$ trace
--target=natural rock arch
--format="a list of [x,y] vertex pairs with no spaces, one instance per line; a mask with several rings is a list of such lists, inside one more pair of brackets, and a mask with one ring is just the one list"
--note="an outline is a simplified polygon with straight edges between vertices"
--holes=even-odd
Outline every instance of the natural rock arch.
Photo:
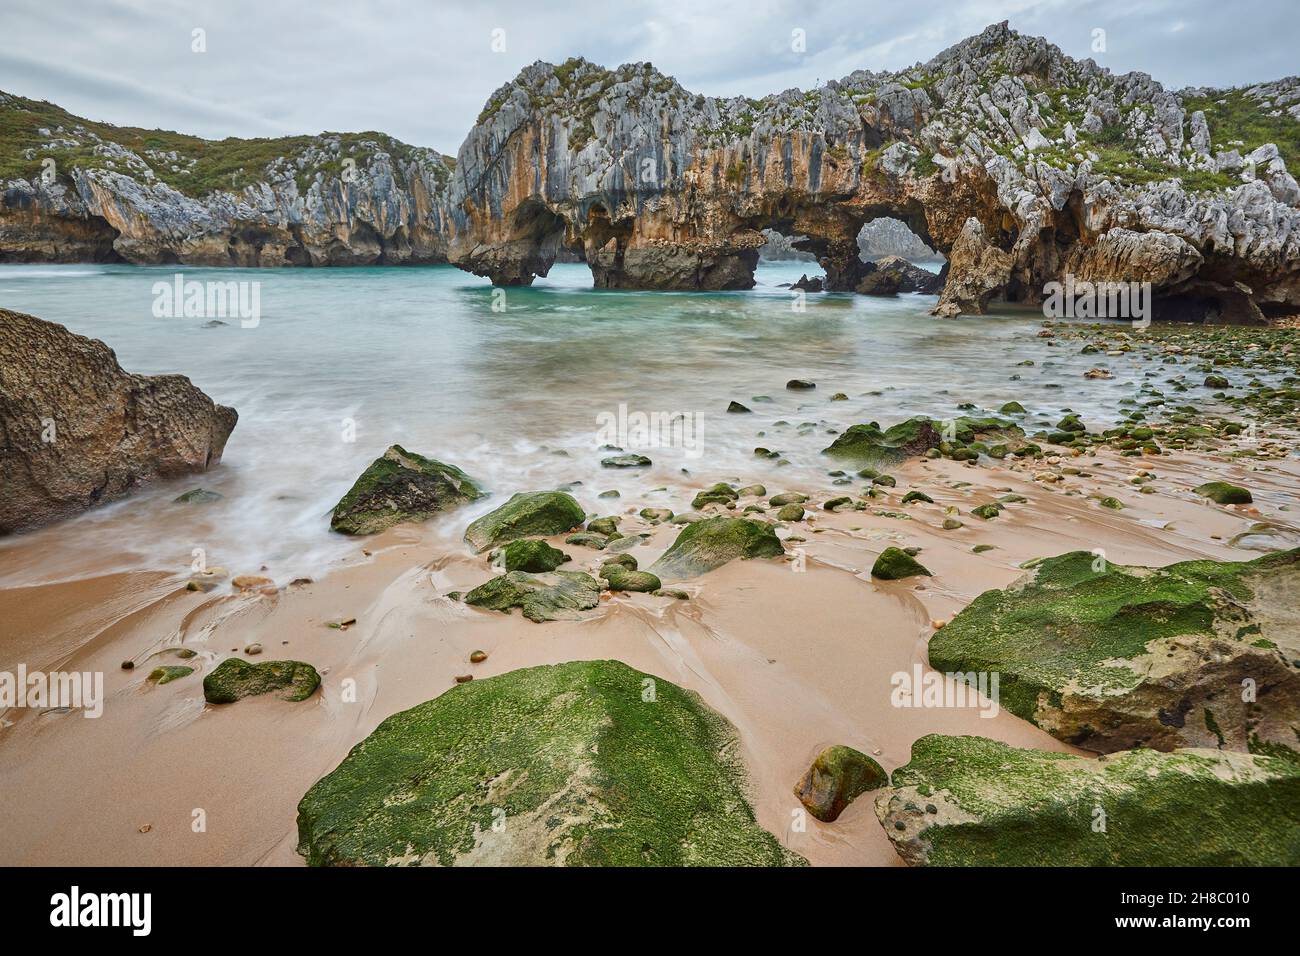
[[547,271],[561,246],[582,253],[598,286],[613,288],[726,289],[749,287],[765,228],[803,236],[799,246],[818,255],[831,289],[854,289],[863,271],[855,239],[862,224],[882,216],[898,218],[949,261],[949,281],[939,306],[940,315],[982,311],[996,298],[1036,304],[1066,272],[1094,281],[1150,281],[1158,296],[1186,315],[1188,302],[1210,303],[1201,313],[1259,321],[1263,303],[1278,312],[1300,305],[1300,194],[1275,145],[1257,146],[1239,175],[1240,157],[1211,156],[1212,132],[1200,111],[1188,117],[1183,100],[1141,73],[1116,77],[1089,61],[1073,61],[1043,39],[1019,36],[1003,23],[944,51],[928,63],[897,74],[859,72],[810,92],[791,90],[757,100],[696,96],[646,63],[606,70],[582,60],[529,66],[494,94],[460,151],[449,197],[449,261],[500,284],[526,284]]

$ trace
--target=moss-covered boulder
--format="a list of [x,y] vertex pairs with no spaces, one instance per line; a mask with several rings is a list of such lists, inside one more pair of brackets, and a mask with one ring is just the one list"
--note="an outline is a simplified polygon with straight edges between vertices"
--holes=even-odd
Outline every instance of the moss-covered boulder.
[[998,672],[1001,705],[1059,738],[1100,753],[1142,746],[1165,750],[1181,747],[1218,747],[1237,750],[1300,750],[1300,674],[1293,662],[1300,659],[1300,552],[1299,548],[1244,562],[1188,561],[1161,568],[1125,567],[1088,552],[1074,552],[1034,563],[1028,575],[1004,590],[985,591],[929,640],[929,661],[939,672]]
[[293,660],[267,661],[255,665],[239,658],[227,658],[203,679],[204,698],[210,703],[219,704],[232,703],[246,697],[278,692],[282,700],[294,702],[305,700],[315,692],[321,681],[319,673],[309,664]]
[[508,571],[521,571],[535,573],[554,571],[559,565],[571,560],[567,554],[541,540],[535,539],[522,539],[510,542],[493,554],[493,560]]
[[892,773],[892,785],[876,798],[876,815],[902,858],[912,865],[971,866],[1300,866],[1300,765],[1280,758],[1188,748],[1168,753],[1145,749],[1126,751],[1098,759],[1016,748],[984,738],[928,735],[914,742],[910,762]]
[[661,577],[676,578],[693,577],[714,569],[736,558],[744,559],[781,556],[785,550],[771,525],[752,519],[718,516],[686,525],[671,546],[648,570]]
[[467,593],[463,599],[465,604],[508,613],[514,608],[520,608],[527,619],[539,623],[547,621],[578,619],[581,612],[595,608],[599,602],[600,586],[596,580],[584,572],[556,571],[549,574],[533,575],[520,571],[510,571],[486,582]]
[[693,693],[614,661],[582,661],[522,669],[456,686],[435,699],[389,717],[305,795],[298,807],[299,851],[311,865],[352,865],[779,866],[805,863],[755,822],[733,727]]
[[1252,503],[1253,497],[1250,491],[1242,487],[1226,482],[1217,481],[1203,484],[1194,489],[1195,493],[1210,499],[1219,504],[1247,504]]
[[898,580],[914,576],[932,576],[930,571],[923,566],[904,550],[893,546],[884,549],[874,562],[871,572],[872,577],[884,580]]
[[813,816],[824,822],[833,822],[854,799],[863,793],[876,789],[888,782],[888,776],[876,761],[855,749],[841,745],[834,745],[823,750],[794,788],[794,793]]
[[824,453],[836,458],[850,462],[860,467],[867,466],[876,469],[893,467],[910,458],[921,455],[940,444],[941,435],[934,421],[925,417],[914,417],[883,430],[875,422],[852,425],[837,437]]
[[560,534],[582,525],[586,515],[576,500],[568,493],[556,491],[516,493],[506,503],[471,523],[465,533],[465,540],[479,551],[510,540],[532,536],[546,536]]
[[697,510],[711,503],[727,506],[735,503],[739,497],[738,491],[730,485],[725,483],[719,483],[697,493],[692,502],[692,508]]
[[805,511],[801,504],[792,504],[794,503],[781,506],[776,515],[777,520],[785,522],[795,522],[803,520]]
[[407,451],[399,445],[392,445],[366,469],[335,507],[331,519],[331,530],[346,534],[357,535],[377,533],[401,522],[419,521],[468,501],[480,498],[483,493],[459,468]]
[[619,564],[610,562],[602,565],[600,575],[608,582],[610,589],[614,591],[637,592],[649,593],[660,589],[662,584],[659,578],[653,573],[627,568]]

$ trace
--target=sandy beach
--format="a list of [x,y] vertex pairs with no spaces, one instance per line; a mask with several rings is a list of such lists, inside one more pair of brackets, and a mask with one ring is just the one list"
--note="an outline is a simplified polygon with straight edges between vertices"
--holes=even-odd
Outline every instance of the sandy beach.
[[[354,552],[322,574],[263,593],[187,591],[185,575],[138,571],[0,591],[0,669],[103,671],[107,697],[102,718],[91,720],[74,711],[10,710],[0,717],[0,751],[6,824],[0,864],[223,864],[297,866],[296,802],[384,718],[445,692],[461,674],[482,678],[534,664],[613,658],[697,692],[738,728],[758,822],[814,865],[897,865],[900,861],[864,798],[834,823],[795,825],[793,786],[822,747],[839,742],[873,755],[887,771],[907,762],[912,742],[926,733],[975,734],[1042,751],[1072,748],[1007,712],[982,717],[980,708],[902,708],[890,704],[890,675],[926,665],[926,644],[934,629],[986,589],[1003,587],[1022,575],[1021,562],[1078,549],[1101,549],[1108,561],[1155,566],[1196,557],[1245,560],[1260,554],[1228,542],[1260,521],[1299,534],[1291,508],[1300,467],[1293,459],[1264,463],[1192,451],[1136,460],[1105,449],[1082,456],[973,464],[917,458],[893,471],[898,481],[871,509],[908,514],[910,521],[865,511],[825,512],[819,504],[842,491],[827,486],[766,489],[810,494],[807,519],[781,525],[787,558],[739,561],[679,583],[689,599],[607,592],[583,620],[536,623],[450,599],[497,573],[460,538],[474,508],[356,540]],[[205,704],[200,680],[218,661],[261,643],[261,659],[293,658],[313,664],[324,678],[319,693],[301,704],[264,697],[221,706]],[[624,498],[600,513],[623,514],[622,532],[649,534],[631,553],[645,567],[671,543],[681,527],[647,522],[635,515],[647,502]],[[888,545],[915,547],[934,577],[878,582],[868,571]],[[1213,477],[1248,484],[1254,491],[1253,506],[1218,506],[1190,490]],[[179,648],[194,652],[195,675],[157,687],[146,676]],[[652,503],[684,510],[695,489],[731,476],[687,479]],[[564,543],[562,535],[549,540],[574,558],[564,568],[595,572],[606,553]],[[1026,497],[989,522],[969,516],[969,508],[1010,492]],[[1141,466],[1156,473],[1155,494],[1142,494],[1127,479]],[[947,506],[959,507],[965,526],[946,532],[941,526]],[[912,488],[925,490],[935,502],[897,503]],[[0,575],[24,560],[22,549],[10,549]],[[1124,510],[1098,506],[1099,496],[1119,497]],[[489,655],[482,664],[467,661],[478,648]]]

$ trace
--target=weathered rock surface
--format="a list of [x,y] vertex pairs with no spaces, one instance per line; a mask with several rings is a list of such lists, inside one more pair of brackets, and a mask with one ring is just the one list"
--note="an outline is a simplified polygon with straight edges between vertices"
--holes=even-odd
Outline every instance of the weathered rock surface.
[[523,537],[557,535],[582,525],[586,515],[576,500],[565,492],[544,491],[538,492],[516,493],[506,503],[471,523],[465,532],[465,540],[479,551],[501,543]]
[[861,794],[878,788],[888,782],[888,776],[876,761],[855,749],[842,745],[834,745],[823,750],[794,788],[794,793],[813,816],[824,822],[833,822]]
[[217,704],[232,703],[246,697],[281,691],[280,699],[292,702],[304,701],[315,692],[320,683],[320,674],[309,664],[293,660],[268,661],[254,665],[239,658],[227,658],[205,677],[203,683],[204,695],[207,702]]
[[1142,746],[1166,751],[1185,746],[1300,755],[1300,674],[1293,662],[1300,659],[1300,552],[1299,548],[1244,562],[1187,561],[1159,569],[1120,566],[1083,551],[1039,561],[1026,576],[1005,590],[985,591],[929,640],[929,661],[940,672],[1000,672],[1000,704],[1063,740],[1102,753]]
[[663,578],[684,578],[697,576],[738,558],[744,559],[781,556],[785,550],[772,525],[752,519],[717,516],[686,525],[671,546],[648,570]]
[[305,795],[298,807],[299,851],[311,865],[779,866],[805,863],[757,824],[747,799],[745,770],[738,757],[735,730],[695,694],[614,661],[583,661],[518,670],[456,686],[433,700],[389,717]]
[[922,454],[940,444],[941,436],[933,421],[924,417],[914,417],[883,430],[874,422],[849,426],[823,453],[874,469],[893,467],[912,457]]
[[503,575],[493,578],[469,592],[463,599],[466,604],[509,613],[515,607],[521,608],[524,617],[536,623],[559,620],[573,620],[581,618],[580,612],[594,608],[599,604],[600,586],[597,580],[584,572],[561,571],[535,575],[520,571],[510,571]]
[[483,493],[460,469],[406,450],[401,445],[392,445],[366,469],[335,507],[331,519],[331,529],[342,533],[356,535],[376,533],[401,522],[419,521],[468,501],[477,500]]
[[1300,866],[1300,764],[1275,757],[1194,749],[1166,753],[1141,748],[1096,759],[1016,748],[984,738],[928,735],[913,743],[910,762],[892,773],[892,785],[876,798],[876,815],[902,858],[911,865],[980,866]]
[[942,314],[979,311],[998,299],[1036,304],[1070,271],[1155,283],[1156,316],[1218,318],[1289,309],[1300,303],[1300,194],[1279,146],[1294,142],[1293,117],[1276,109],[1268,84],[1242,91],[1168,91],[1144,73],[1115,75],[1090,60],[1075,61],[1041,38],[1021,36],[1002,22],[899,74],[858,71],[811,91],[792,90],[755,99],[695,96],[647,63],[605,69],[583,60],[533,64],[495,92],[460,150],[450,194],[451,261],[501,284],[526,284],[547,271],[559,248],[582,249],[599,287],[745,289],[767,229],[794,238],[792,248],[816,255],[832,290],[853,290],[864,277],[857,236],[865,223],[886,218],[902,221],[919,240],[951,258]]
[[225,266],[344,265],[446,262],[447,230],[445,195],[451,176],[451,161],[433,150],[409,146],[380,133],[340,134],[215,142],[181,134],[115,127],[77,117],[53,105],[0,92],[0,117],[7,135],[0,147],[0,168],[18,171],[0,179],[0,261],[117,261]]
[[151,480],[201,472],[217,464],[238,417],[235,409],[218,405],[182,375],[143,376],[126,373],[106,344],[72,333],[63,326],[19,313],[0,309],[0,488],[0,535],[32,529],[122,497]]

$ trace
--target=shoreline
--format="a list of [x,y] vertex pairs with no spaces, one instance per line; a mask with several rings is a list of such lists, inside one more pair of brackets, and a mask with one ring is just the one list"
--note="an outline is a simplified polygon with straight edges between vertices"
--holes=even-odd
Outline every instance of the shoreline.
[[[808,821],[806,833],[791,831],[792,786],[822,746],[840,742],[869,753],[889,771],[907,761],[912,741],[926,733],[975,734],[1037,749],[1078,752],[1004,711],[988,720],[977,709],[890,708],[888,675],[927,665],[925,647],[934,622],[947,620],[980,593],[1015,581],[1024,560],[1101,547],[1110,561],[1159,566],[1194,557],[1246,560],[1261,553],[1232,547],[1228,540],[1263,520],[1300,533],[1284,510],[1300,475],[1300,462],[1285,458],[1256,471],[1224,454],[1181,452],[1133,461],[1106,450],[1048,465],[1031,460],[968,465],[946,459],[914,459],[892,471],[899,481],[881,504],[911,521],[861,511],[823,512],[819,504],[844,488],[767,488],[810,493],[809,520],[787,525],[787,559],[737,561],[681,584],[690,599],[607,593],[585,620],[534,624],[517,615],[466,607],[445,594],[477,586],[493,574],[486,559],[455,540],[469,519],[459,511],[355,541],[355,556],[308,584],[279,588],[273,595],[185,591],[183,579],[142,572],[0,591],[0,618],[13,623],[0,646],[0,668],[20,658],[35,666],[104,672],[108,694],[103,718],[11,710],[1,716],[0,748],[14,794],[2,863],[242,864],[299,865],[293,812],[299,798],[383,719],[453,687],[456,675],[484,677],[541,663],[612,658],[696,691],[738,729],[759,823],[814,864],[901,864],[864,798],[831,825]],[[200,672],[160,687],[144,679],[158,652],[181,646],[196,652],[204,672],[256,640],[266,648],[261,659],[305,659],[322,673],[321,693],[298,705],[263,697],[217,707],[203,703]],[[883,583],[869,577],[873,557],[890,544],[917,547],[935,577]],[[629,512],[619,530],[651,534],[630,552],[646,567],[680,530],[634,517],[642,502],[627,498],[607,513]],[[1241,481],[1257,492],[1253,506],[1217,506],[1189,490],[1209,478]],[[969,517],[970,508],[1007,488],[1028,498],[988,523]],[[595,571],[606,552],[565,544],[563,534],[546,539],[574,557],[564,568]],[[1138,466],[1158,473],[1157,494],[1142,494],[1126,480]],[[1067,467],[1083,461],[1092,477],[1063,475],[1060,482],[1035,481],[1036,472]],[[959,506],[966,526],[951,532],[940,527],[946,505]],[[897,509],[897,499],[914,487],[935,499]],[[1097,505],[1101,493],[1121,498],[1122,512]],[[345,701],[341,688],[348,677],[356,683],[357,702]],[[207,816],[207,833],[190,829],[196,808]],[[795,547],[803,549],[805,572],[791,573]],[[325,626],[349,616],[358,622],[344,631]],[[466,663],[475,648],[489,653],[483,664]]]

